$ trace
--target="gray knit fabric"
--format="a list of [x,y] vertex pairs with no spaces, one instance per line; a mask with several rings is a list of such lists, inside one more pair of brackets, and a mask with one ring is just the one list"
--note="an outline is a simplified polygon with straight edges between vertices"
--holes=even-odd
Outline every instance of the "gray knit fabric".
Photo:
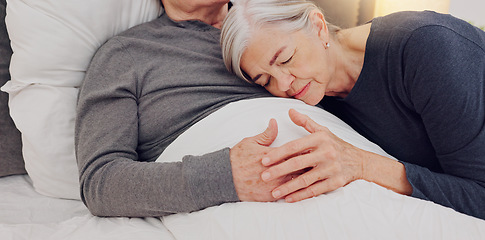
[[80,93],[76,126],[76,148],[79,167],[82,199],[93,214],[101,216],[161,216],[172,213],[193,211],[227,202],[239,201],[233,183],[228,148],[202,156],[185,156],[183,162],[169,163],[153,162],[174,139],[196,122],[230,102],[257,97],[270,96],[264,89],[245,82],[228,73],[223,64],[219,42],[220,30],[198,21],[174,22],[163,14],[159,19],[136,27],[108,41],[96,54],[90,66]]

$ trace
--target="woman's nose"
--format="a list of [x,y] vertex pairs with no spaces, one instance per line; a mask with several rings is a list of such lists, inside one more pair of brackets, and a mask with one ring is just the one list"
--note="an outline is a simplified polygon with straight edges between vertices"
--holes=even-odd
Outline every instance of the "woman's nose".
[[291,86],[294,80],[295,80],[295,76],[289,73],[280,73],[276,78],[277,82],[277,86],[280,91],[284,91],[285,92],[290,89]]

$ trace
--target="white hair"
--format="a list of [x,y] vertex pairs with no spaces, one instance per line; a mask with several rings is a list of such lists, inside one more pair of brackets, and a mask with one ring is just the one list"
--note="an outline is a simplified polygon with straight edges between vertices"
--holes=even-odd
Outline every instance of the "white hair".
[[[221,35],[221,42],[224,62],[226,67],[230,72],[247,81],[252,82],[249,77],[241,68],[241,59],[244,52],[247,49],[251,35],[254,31],[264,26],[272,25],[289,32],[294,32],[305,29],[311,29],[311,22],[309,19],[310,13],[314,10],[320,10],[313,2],[305,0],[236,0],[230,10],[223,23]],[[329,30],[337,31],[339,28],[329,24]]]

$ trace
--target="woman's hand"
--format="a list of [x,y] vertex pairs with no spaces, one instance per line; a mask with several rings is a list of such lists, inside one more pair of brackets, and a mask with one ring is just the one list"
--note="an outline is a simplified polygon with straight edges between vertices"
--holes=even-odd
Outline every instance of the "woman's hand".
[[270,182],[298,171],[305,171],[305,173],[298,175],[293,179],[272,190],[273,197],[277,199],[284,198],[288,202],[295,202],[329,192],[346,185],[352,181],[363,178],[363,160],[362,155],[364,151],[344,141],[336,136],[326,128],[316,123],[309,117],[291,109],[289,113],[291,120],[297,125],[303,127],[311,134],[283,145],[268,152],[262,160],[263,165],[270,167],[262,173],[261,178],[266,182]]

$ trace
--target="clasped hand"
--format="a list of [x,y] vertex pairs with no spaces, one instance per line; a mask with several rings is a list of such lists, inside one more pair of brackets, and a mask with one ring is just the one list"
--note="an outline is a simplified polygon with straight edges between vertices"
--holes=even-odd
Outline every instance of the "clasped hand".
[[235,187],[241,201],[272,201],[283,198],[288,202],[295,202],[329,192],[346,185],[354,180],[362,178],[363,165],[361,155],[363,151],[335,136],[329,129],[314,122],[311,118],[292,109],[288,112],[291,120],[297,125],[306,129],[310,134],[302,138],[287,143],[277,148],[270,148],[271,143],[277,138],[277,125],[275,119],[271,120],[267,129],[261,134],[243,140],[231,149],[231,161]]

